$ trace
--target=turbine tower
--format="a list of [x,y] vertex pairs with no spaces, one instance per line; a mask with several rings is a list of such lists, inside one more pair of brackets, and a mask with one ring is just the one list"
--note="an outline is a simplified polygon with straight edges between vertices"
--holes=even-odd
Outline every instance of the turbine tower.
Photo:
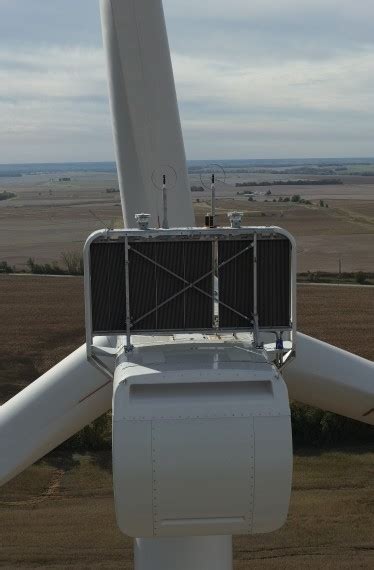
[[188,174],[163,10],[161,0],[101,0],[102,27],[108,66],[110,100],[125,230],[103,230],[90,236],[85,247],[86,344],[0,407],[0,486],[7,482],[102,414],[113,408],[113,459],[116,514],[120,530],[135,538],[135,570],[230,570],[232,566],[232,533],[271,532],[282,525],[287,515],[292,473],[292,449],[289,398],[374,425],[374,363],[296,332],[296,286],[295,243],[291,235],[279,228],[241,228],[237,215],[231,228],[195,228]]

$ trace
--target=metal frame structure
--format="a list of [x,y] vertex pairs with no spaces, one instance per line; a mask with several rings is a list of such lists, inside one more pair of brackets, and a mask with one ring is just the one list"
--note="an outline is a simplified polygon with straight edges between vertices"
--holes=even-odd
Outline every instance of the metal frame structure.
[[[200,228],[156,229],[100,230],[93,233],[88,239],[84,247],[85,288],[85,307],[87,358],[98,368],[105,371],[106,375],[110,374],[100,357],[105,355],[102,349],[96,349],[93,344],[94,335],[118,334],[126,336],[126,350],[130,352],[132,348],[131,339],[132,335],[169,335],[190,333],[215,334],[239,333],[247,332],[253,334],[253,345],[261,348],[261,334],[266,333],[273,334],[277,339],[288,332],[292,347],[276,363],[280,368],[294,354],[296,333],[296,245],[293,236],[283,228],[260,226],[261,227],[223,228],[204,229]],[[135,323],[131,323],[131,313],[129,287],[130,278],[129,265],[129,253],[132,243],[143,243],[147,241],[168,242],[176,239],[183,241],[207,241],[212,243],[212,268],[196,280],[191,282],[139,251],[131,250],[150,263],[168,273],[178,280],[183,282],[185,286],[158,305],[138,318]],[[97,332],[93,330],[91,284],[91,244],[103,242],[123,243],[125,255],[126,294],[126,327],[122,330]],[[260,327],[258,313],[257,256],[258,239],[275,239],[286,238],[291,244],[291,271],[290,327]],[[223,306],[240,317],[249,321],[248,317],[220,299],[217,283],[217,276],[219,269],[236,259],[251,248],[254,252],[253,259],[253,312],[248,327],[232,328],[223,328],[219,326],[219,307]],[[212,302],[212,326],[208,329],[201,329],[135,330],[134,325],[191,288],[210,298]],[[245,248],[220,264],[218,260],[218,242],[228,240],[247,240],[253,238]],[[198,283],[212,275],[212,295],[200,288]]]

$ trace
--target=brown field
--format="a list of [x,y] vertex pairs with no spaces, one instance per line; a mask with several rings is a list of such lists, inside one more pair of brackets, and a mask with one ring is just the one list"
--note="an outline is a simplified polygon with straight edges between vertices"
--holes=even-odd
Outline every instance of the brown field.
[[[3,350],[0,354],[0,402],[4,401],[47,370],[65,356],[84,342],[83,278],[77,277],[29,276],[0,276],[0,313],[1,317],[0,344]],[[298,288],[298,326],[299,330],[367,358],[374,359],[374,288],[354,287],[303,285]]]
[[370,360],[374,360],[374,288],[334,286],[312,286],[304,285],[298,287],[298,327],[300,331],[359,355]]
[[[0,566],[4,568],[132,568],[132,543],[116,529],[111,481],[110,454],[102,452],[95,454],[53,454],[18,477],[0,490]],[[235,537],[234,542],[235,570],[284,568],[343,569],[358,568],[369,569],[374,567],[374,451],[372,447],[321,453],[300,453],[295,456],[293,493],[289,518],[285,527],[274,534],[249,537]],[[0,276],[0,339],[2,350],[0,357],[0,400],[4,401],[83,342],[83,284],[81,278],[72,278]],[[301,286],[298,291],[299,329],[374,360],[374,289],[353,287]]]
[[122,218],[119,194],[106,194],[106,188],[119,187],[116,177],[110,174],[76,174],[64,173],[68,176],[72,176],[72,181],[68,183],[59,183],[45,175],[16,178],[4,188],[16,194],[17,198],[0,203],[0,260],[5,260],[22,268],[30,256],[41,262],[59,261],[62,252],[72,250],[82,251],[84,243],[90,233],[113,223],[118,227],[122,225]]
[[[345,202],[345,210],[341,206],[341,202],[336,208],[331,200],[329,208],[321,208],[317,206],[307,206],[287,203],[257,202],[249,202],[241,198],[219,200],[217,210],[219,224],[227,224],[227,212],[237,210],[244,212],[244,225],[273,225],[283,227],[295,236],[297,244],[298,260],[298,272],[315,271],[338,271],[340,258],[343,271],[371,271],[374,267],[374,219],[370,219],[370,214],[365,217],[352,213],[348,209],[351,203],[360,208],[360,202]],[[195,204],[195,209],[198,223],[203,223],[205,213],[209,210],[207,202]],[[374,201],[366,211],[374,213]]]
[[374,200],[362,200],[358,201],[333,200],[331,203],[332,207],[336,209],[338,213],[349,218],[353,221],[374,224]]
[[0,276],[0,313],[1,317],[0,340],[4,347],[0,354],[0,402],[5,400],[39,376],[84,342],[83,278],[71,277],[72,278]]
[[[110,455],[103,453],[52,457],[31,468],[0,491],[0,566],[4,568],[116,568],[132,569],[132,541],[121,535],[116,527],[111,484]],[[331,569],[372,568],[374,563],[374,509],[373,496],[374,488],[373,467],[374,453],[367,449],[347,452],[327,452],[320,455],[299,454],[295,456],[293,492],[288,522],[280,531],[267,535],[236,537],[234,541],[234,570],[265,569]]]
[[[238,190],[251,190],[259,193],[254,202],[248,202],[247,198],[236,195],[235,180],[252,178],[244,173],[217,190],[219,223],[227,225],[227,212],[235,209],[245,212],[244,223],[283,226],[296,236],[298,247],[298,266],[300,272],[313,271],[336,271],[341,258],[343,271],[374,271],[374,177],[344,176],[344,185],[330,186],[272,186],[268,203],[264,201],[266,188],[251,188]],[[17,193],[17,198],[0,203],[0,259],[24,269],[28,257],[33,257],[39,262],[59,261],[62,252],[72,250],[81,251],[85,240],[92,231],[112,224],[122,226],[119,194],[106,194],[106,188],[119,187],[115,175],[99,173],[95,175],[73,174],[71,182],[62,184],[51,180],[47,175],[27,176],[11,181],[1,188]],[[193,194],[198,222],[202,223],[204,214],[208,211],[209,191]],[[313,202],[313,206],[271,202],[275,198],[297,194]],[[319,208],[320,198],[329,204],[329,208]],[[268,175],[254,175],[255,179],[260,179]],[[198,204],[197,199],[203,202]]]

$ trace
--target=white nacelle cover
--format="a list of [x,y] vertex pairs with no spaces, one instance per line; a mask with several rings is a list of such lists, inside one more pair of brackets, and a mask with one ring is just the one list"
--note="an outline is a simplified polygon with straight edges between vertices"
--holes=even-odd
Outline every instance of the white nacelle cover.
[[131,356],[121,355],[115,375],[113,407],[113,453],[115,502],[118,525],[125,534],[134,537],[173,537],[191,535],[243,534],[271,532],[283,525],[287,517],[291,487],[292,469],[292,441],[289,403],[286,385],[274,366],[269,364],[262,352],[227,344],[214,346],[210,345],[159,346],[137,348]]

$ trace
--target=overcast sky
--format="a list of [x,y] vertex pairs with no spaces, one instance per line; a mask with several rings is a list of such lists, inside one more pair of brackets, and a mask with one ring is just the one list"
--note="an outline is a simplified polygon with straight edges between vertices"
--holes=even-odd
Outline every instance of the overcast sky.
[[[320,157],[374,156],[374,0],[164,0],[165,9],[187,153],[189,159]],[[113,148],[99,16],[98,0],[0,0],[0,163],[27,162],[98,161],[113,159]]]

